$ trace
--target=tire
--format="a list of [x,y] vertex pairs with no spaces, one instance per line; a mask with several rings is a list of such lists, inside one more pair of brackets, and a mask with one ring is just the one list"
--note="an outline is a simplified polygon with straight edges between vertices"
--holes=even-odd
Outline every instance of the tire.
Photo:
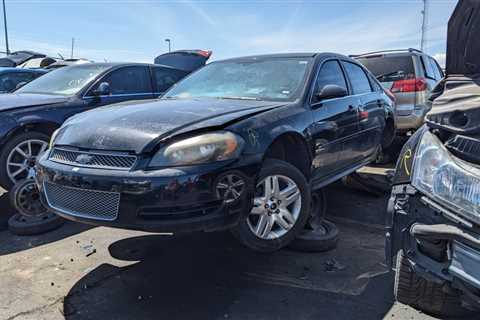
[[294,250],[305,252],[323,252],[332,250],[336,248],[338,241],[338,237],[339,233],[338,229],[335,224],[326,220],[321,221],[322,227],[317,226],[312,230],[305,229],[288,247]]
[[471,311],[461,307],[462,304],[460,292],[452,288],[444,289],[445,285],[438,284],[427,280],[414,273],[408,260],[404,255],[402,250],[397,254],[396,266],[396,270],[394,288],[394,296],[397,301],[436,316],[456,317],[468,315]]
[[34,179],[25,179],[25,180],[17,182],[8,193],[10,197],[10,205],[19,213],[25,216],[33,217],[42,215],[47,212],[47,208],[45,208],[41,202],[39,193],[35,183]]
[[[27,168],[16,176],[16,181],[12,180],[9,175],[9,171],[7,168],[7,164],[9,157],[14,149],[18,146],[27,141],[33,141],[34,143],[33,153],[39,151],[39,146],[41,142],[44,142],[46,146],[48,146],[49,136],[39,132],[30,131],[19,134],[15,136],[9,141],[5,145],[1,151],[0,156],[0,186],[6,190],[10,190],[13,186],[15,182],[28,178],[28,168]],[[27,167],[33,166],[35,162],[35,157],[32,158]],[[10,171],[15,170],[10,165]],[[21,157],[17,153],[14,157]]]
[[22,236],[35,235],[42,234],[56,229],[60,227],[65,223],[64,219],[51,212],[47,212],[47,213],[41,216],[35,217],[30,217],[24,216],[18,213],[14,215],[9,219],[8,224],[10,232],[14,234]]
[[397,156],[395,150],[394,142],[396,137],[396,130],[394,125],[392,121],[388,121],[382,135],[382,140],[378,150],[377,155],[375,162],[377,164],[387,164],[391,163],[395,161]]
[[[265,161],[259,174],[255,192],[254,205],[251,211],[231,230],[234,236],[244,245],[256,251],[263,252],[274,252],[290,244],[303,229],[309,217],[311,197],[309,185],[304,175],[295,167],[290,164],[279,160],[269,159]],[[260,205],[255,204],[265,197],[268,181],[272,181],[273,177],[277,177],[279,188],[282,192],[295,186],[295,198],[292,194],[285,197],[278,192],[278,199],[287,199],[275,206],[277,198],[272,196],[269,209],[264,206],[268,204],[268,200]],[[283,225],[287,221],[284,215],[285,210],[289,211],[290,215],[287,229],[283,227],[277,222],[270,222],[276,219],[281,220]],[[260,232],[258,236],[253,229],[269,230],[268,225],[273,225],[270,232]],[[261,219],[269,221],[265,223],[265,228],[258,228],[261,224]],[[293,199],[295,199],[292,203],[288,203]]]

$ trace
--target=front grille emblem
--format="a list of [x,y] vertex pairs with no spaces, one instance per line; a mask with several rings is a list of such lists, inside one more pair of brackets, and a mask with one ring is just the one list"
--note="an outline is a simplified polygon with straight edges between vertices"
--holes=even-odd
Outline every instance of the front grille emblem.
[[76,157],[75,162],[85,165],[90,164],[90,163],[94,157],[90,155],[86,154],[81,154]]

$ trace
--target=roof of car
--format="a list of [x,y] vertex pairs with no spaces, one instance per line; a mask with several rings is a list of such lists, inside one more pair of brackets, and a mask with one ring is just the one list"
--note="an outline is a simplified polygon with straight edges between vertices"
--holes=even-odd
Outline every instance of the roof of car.
[[112,67],[129,66],[159,66],[171,69],[176,69],[176,68],[164,65],[160,65],[148,63],[144,63],[126,62],[92,62],[94,63],[77,64],[71,65],[66,67],[72,67],[93,66],[100,66],[108,68]]
[[270,54],[258,55],[239,57],[231,58],[220,61],[231,61],[247,59],[257,59],[280,58],[312,58],[322,56],[326,57],[333,56],[345,58],[349,59],[349,58],[343,55],[335,53],[324,52],[320,53],[310,52],[308,53],[305,52],[301,53],[284,53]]
[[367,53],[350,55],[351,58],[356,58],[369,57],[381,55],[413,55],[411,54],[418,55],[426,54],[420,50],[412,48],[408,48],[406,49],[399,49],[385,50],[370,52]]
[[24,68],[6,67],[0,67],[0,73],[11,72],[17,72],[22,73],[20,72],[33,73],[44,73],[48,72],[48,70],[40,69],[41,68],[35,69]]

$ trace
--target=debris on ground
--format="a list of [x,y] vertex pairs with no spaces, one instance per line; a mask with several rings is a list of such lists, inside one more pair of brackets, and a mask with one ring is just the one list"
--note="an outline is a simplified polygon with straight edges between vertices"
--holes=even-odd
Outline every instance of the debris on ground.
[[85,256],[88,257],[96,253],[96,249],[93,245],[89,244],[90,245],[86,245],[81,248],[85,251]]
[[341,271],[347,268],[346,267],[346,266],[338,262],[336,259],[332,258],[332,259],[326,261],[325,264],[325,271],[330,272]]

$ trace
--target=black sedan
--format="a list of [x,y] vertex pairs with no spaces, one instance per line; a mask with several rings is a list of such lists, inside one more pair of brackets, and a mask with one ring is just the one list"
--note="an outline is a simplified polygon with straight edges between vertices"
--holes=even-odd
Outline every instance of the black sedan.
[[320,188],[348,174],[374,160],[381,149],[391,143],[394,133],[392,101],[372,75],[352,59],[336,54],[312,54],[308,53],[246,57],[211,63],[178,83],[161,100],[113,105],[77,115],[65,123],[52,138],[51,149],[40,158],[37,168],[37,180],[45,205],[63,217],[91,224],[161,232],[207,231],[230,228],[245,245],[260,251],[274,251],[286,245],[302,230],[309,215],[311,190]]
[[68,118],[74,114],[109,104],[132,100],[157,98],[172,85],[189,73],[188,72],[167,66],[145,64],[119,63],[93,63],[67,67],[49,72],[43,76],[30,82],[13,93],[0,95],[0,185],[8,190],[14,182],[24,179],[31,174],[37,156],[47,148],[51,134]]

